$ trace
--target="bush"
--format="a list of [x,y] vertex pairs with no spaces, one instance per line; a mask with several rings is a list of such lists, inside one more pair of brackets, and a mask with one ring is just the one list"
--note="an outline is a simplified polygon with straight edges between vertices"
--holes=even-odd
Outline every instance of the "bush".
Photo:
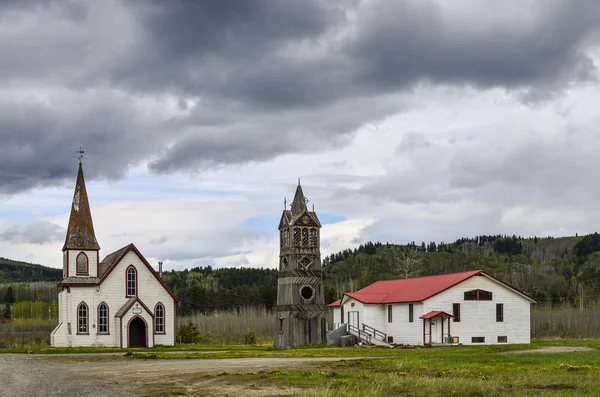
[[184,344],[197,343],[200,333],[196,324],[193,323],[189,318],[187,324],[183,324],[178,327],[176,334],[178,342]]
[[253,345],[255,345],[257,341],[257,337],[256,333],[252,330],[249,329],[243,336],[244,340],[244,344]]

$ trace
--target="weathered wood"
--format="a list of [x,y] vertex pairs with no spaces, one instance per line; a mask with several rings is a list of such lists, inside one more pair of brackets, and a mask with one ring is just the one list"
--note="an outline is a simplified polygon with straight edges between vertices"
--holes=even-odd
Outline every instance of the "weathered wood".
[[326,340],[326,308],[324,302],[320,248],[320,222],[315,212],[308,211],[305,197],[299,184],[290,210],[284,209],[279,226],[281,236],[280,243],[280,257],[277,295],[276,318],[277,323],[274,344],[277,349],[289,348],[306,344],[324,344]]

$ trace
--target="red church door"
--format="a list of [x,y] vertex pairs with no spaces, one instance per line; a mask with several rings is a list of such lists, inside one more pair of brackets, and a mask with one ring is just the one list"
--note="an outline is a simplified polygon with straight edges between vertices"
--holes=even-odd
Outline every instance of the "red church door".
[[146,339],[147,341],[146,334],[146,325],[144,321],[139,316],[130,321],[129,330],[129,342],[128,347],[147,347]]

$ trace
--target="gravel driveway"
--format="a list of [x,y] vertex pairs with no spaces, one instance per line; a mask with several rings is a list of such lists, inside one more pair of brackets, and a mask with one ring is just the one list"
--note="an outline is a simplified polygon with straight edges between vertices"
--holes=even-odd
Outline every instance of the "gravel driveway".
[[[315,369],[311,362],[330,361],[338,361],[343,358],[260,358],[169,360],[133,360],[125,358],[120,354],[94,354],[35,355],[15,354],[0,354],[0,372],[3,376],[3,381],[0,385],[0,397],[36,397],[71,396],[118,397],[143,395],[153,390],[155,386],[173,381],[175,386],[187,387],[186,376],[209,374],[215,375],[222,371],[237,372],[247,372],[274,369],[304,368]],[[238,390],[224,391],[224,385],[217,385],[217,391],[203,387],[202,394],[192,395],[240,395]],[[283,393],[279,389],[254,395],[290,395],[291,389]]]
[[100,378],[83,374],[77,376],[73,371],[74,363],[62,363],[55,359],[50,361],[44,357],[20,354],[0,354],[0,374],[2,374],[2,382],[0,386],[0,397],[50,397],[81,396],[116,397],[135,396],[135,394],[126,391],[113,380],[104,380]]

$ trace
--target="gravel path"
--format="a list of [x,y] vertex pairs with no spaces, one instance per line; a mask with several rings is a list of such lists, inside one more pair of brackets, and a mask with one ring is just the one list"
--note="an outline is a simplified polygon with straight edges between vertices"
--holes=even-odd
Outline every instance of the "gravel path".
[[570,346],[572,347],[564,346],[554,346],[550,347],[545,347],[537,349],[532,349],[513,351],[505,352],[505,354],[511,354],[532,353],[561,353],[583,351],[595,351],[596,349],[589,347],[582,347]]
[[[168,380],[180,379],[178,386],[187,386],[181,383],[182,377],[209,374],[213,375],[226,371],[231,373],[246,372],[274,369],[313,368],[312,362],[338,361],[344,358],[257,358],[174,360],[133,360],[124,358],[122,353],[117,355],[110,353],[104,354],[25,355],[21,354],[0,354],[0,372],[3,376],[3,381],[0,385],[0,397],[55,397],[75,396],[114,397],[137,396],[135,391],[144,394]],[[212,394],[205,390],[206,395],[237,395],[240,393]],[[268,393],[272,396],[278,394]]]
[[0,372],[2,376],[2,383],[0,387],[0,396],[5,397],[59,397],[70,396],[123,397],[136,396],[126,391],[114,381],[109,381],[93,376],[75,376],[71,369],[74,364],[61,363],[54,360],[49,361],[37,356],[18,354],[0,354]]

